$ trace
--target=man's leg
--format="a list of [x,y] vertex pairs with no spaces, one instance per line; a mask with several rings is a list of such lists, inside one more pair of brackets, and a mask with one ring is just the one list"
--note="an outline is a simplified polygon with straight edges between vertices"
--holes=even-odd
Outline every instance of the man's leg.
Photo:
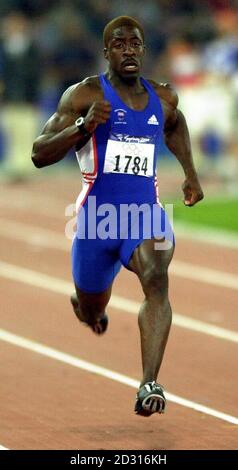
[[110,299],[113,281],[121,267],[121,263],[117,255],[111,248],[110,240],[90,239],[82,239],[75,236],[72,247],[72,271],[75,287],[75,293],[71,297],[71,301],[75,313],[78,319],[89,325],[95,333],[100,334],[106,330],[108,319],[105,313],[105,309]]
[[108,322],[108,318],[105,313],[105,309],[110,299],[112,285],[107,289],[101,293],[93,294],[84,292],[75,285],[76,292],[71,297],[71,302],[75,313],[77,317],[80,321],[84,322],[89,325],[96,334],[101,334],[106,331],[107,326]]
[[142,244],[137,247],[130,261],[129,266],[137,275],[141,283],[145,297],[139,313],[139,324],[141,340],[141,346],[143,373],[143,377],[141,383],[141,387],[148,382],[152,382],[156,381],[161,364],[168,337],[171,324],[172,313],[168,297],[168,267],[172,258],[174,250],[173,246],[166,250],[154,249],[160,243],[156,240],[145,240]]

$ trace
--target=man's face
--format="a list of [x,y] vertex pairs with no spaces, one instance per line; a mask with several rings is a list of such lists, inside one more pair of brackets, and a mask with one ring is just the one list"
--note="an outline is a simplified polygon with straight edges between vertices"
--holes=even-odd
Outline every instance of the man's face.
[[145,49],[142,36],[139,29],[127,26],[122,26],[113,31],[107,47],[104,51],[105,58],[109,61],[110,68],[123,78],[136,78],[139,76]]

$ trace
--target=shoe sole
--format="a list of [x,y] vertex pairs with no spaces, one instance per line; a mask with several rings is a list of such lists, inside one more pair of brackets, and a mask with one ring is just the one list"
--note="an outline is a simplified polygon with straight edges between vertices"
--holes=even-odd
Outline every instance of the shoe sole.
[[153,394],[152,392],[152,394],[146,397],[143,401],[139,403],[138,410],[136,404],[135,410],[136,414],[146,417],[150,416],[155,413],[162,414],[165,412],[166,403],[166,399],[162,396],[157,395],[159,394]]
[[159,394],[150,394],[149,396],[145,398],[142,402],[142,406],[143,410],[152,413],[150,414],[158,412],[159,414],[163,414],[165,410],[166,402],[165,398],[162,396],[157,395]]

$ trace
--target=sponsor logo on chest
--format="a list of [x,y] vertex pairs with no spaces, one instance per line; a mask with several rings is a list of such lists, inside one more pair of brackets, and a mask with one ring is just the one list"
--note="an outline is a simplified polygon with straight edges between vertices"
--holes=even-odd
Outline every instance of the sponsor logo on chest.
[[[126,121],[127,115],[126,117],[127,112],[125,109],[119,108],[114,110],[115,115],[114,118],[114,124],[119,125],[126,125],[127,123],[127,119]],[[147,121],[147,123],[148,125],[159,126],[159,122],[154,114],[152,115],[151,115]]]
[[159,123],[155,115],[154,114],[148,119],[147,124],[151,125],[155,125],[158,126],[159,124]]

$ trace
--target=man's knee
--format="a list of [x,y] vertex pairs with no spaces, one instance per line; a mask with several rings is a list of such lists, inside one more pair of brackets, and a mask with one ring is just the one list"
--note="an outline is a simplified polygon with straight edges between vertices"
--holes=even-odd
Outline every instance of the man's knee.
[[96,316],[99,314],[104,313],[105,309],[105,303],[104,303],[100,301],[85,301],[85,299],[79,299],[79,307],[82,313],[86,315],[93,316],[91,315]]
[[90,308],[88,309],[94,308],[98,310],[106,306],[110,299],[111,293],[111,286],[110,286],[105,290],[99,293],[92,293],[86,292],[82,290],[77,286],[75,284],[76,295],[79,303],[81,307]]
[[101,315],[105,313],[105,309],[109,301],[110,297],[110,291],[107,291],[100,294],[87,294],[77,289],[77,293],[79,308],[83,315],[89,317],[96,317]]
[[164,267],[155,265],[150,265],[144,272],[141,279],[142,286],[144,293],[146,297],[152,297],[150,296],[161,298],[166,298],[168,294],[168,266]]

